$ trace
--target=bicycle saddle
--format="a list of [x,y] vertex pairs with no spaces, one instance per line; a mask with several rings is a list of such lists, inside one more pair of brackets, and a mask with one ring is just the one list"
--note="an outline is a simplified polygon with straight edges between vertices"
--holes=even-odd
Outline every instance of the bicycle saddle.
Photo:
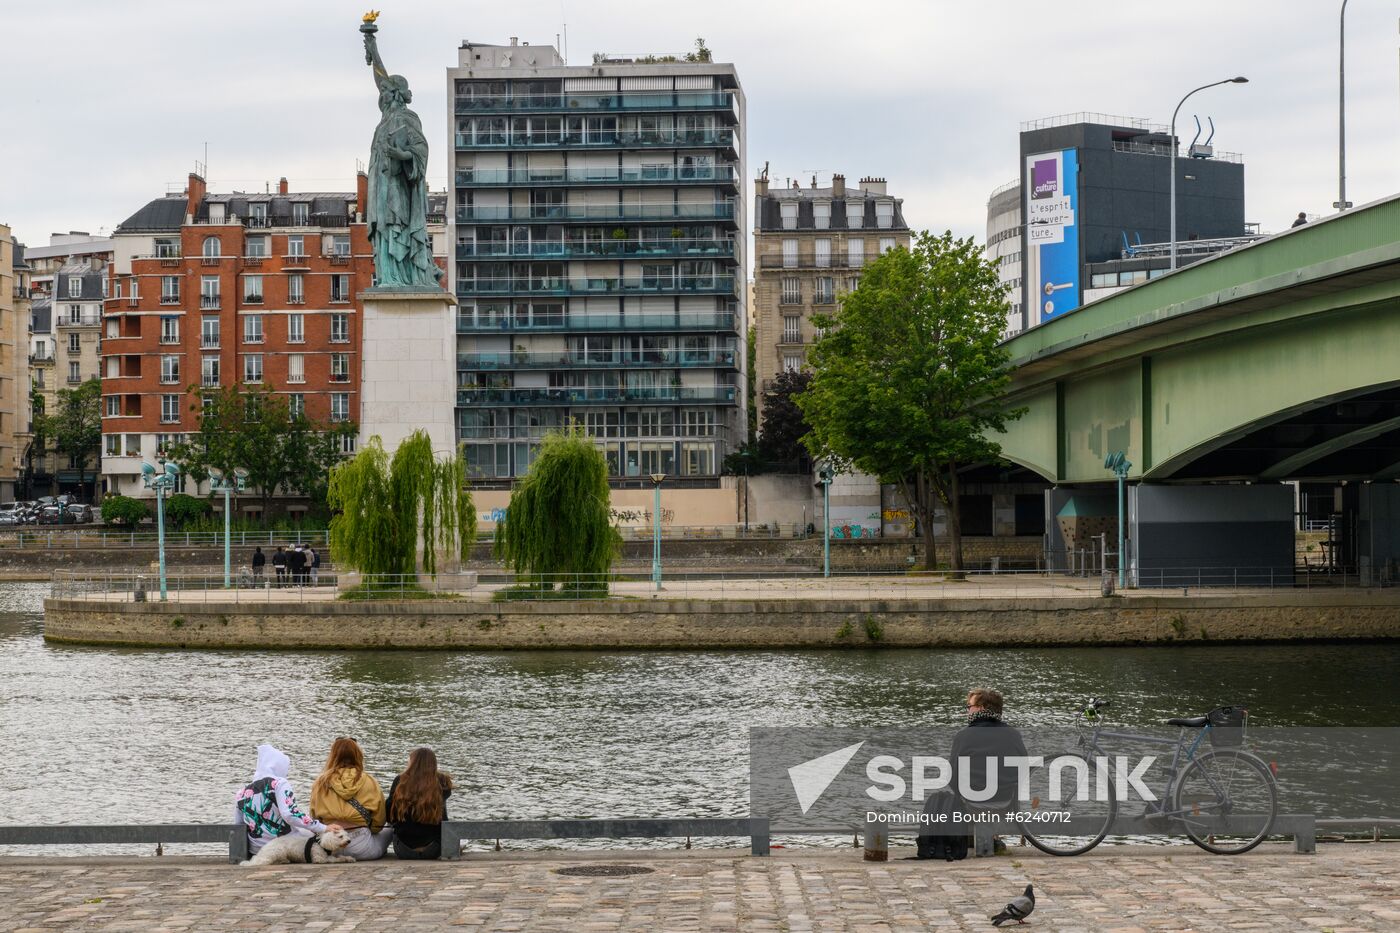
[[1208,716],[1204,715],[1190,717],[1181,717],[1169,719],[1165,722],[1169,725],[1193,728],[1197,728],[1206,726],[1208,722]]

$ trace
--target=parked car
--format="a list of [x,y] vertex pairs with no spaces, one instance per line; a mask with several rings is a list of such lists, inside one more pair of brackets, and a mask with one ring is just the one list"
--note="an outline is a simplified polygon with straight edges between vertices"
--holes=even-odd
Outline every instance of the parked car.
[[66,507],[65,511],[70,512],[74,517],[75,523],[84,524],[90,524],[95,520],[94,509],[92,506],[81,503],[75,503]]
[[61,509],[56,505],[51,505],[43,508],[39,513],[37,523],[41,525],[70,524],[77,524],[78,520],[73,511],[66,508]]

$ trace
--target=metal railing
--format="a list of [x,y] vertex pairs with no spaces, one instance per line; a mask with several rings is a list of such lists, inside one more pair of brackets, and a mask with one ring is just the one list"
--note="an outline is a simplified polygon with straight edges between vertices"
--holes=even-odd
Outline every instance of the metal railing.
[[733,147],[735,133],[728,129],[681,131],[632,132],[566,132],[561,130],[513,131],[477,127],[474,132],[456,132],[454,141],[457,148],[464,149],[504,147],[606,148],[623,147],[627,148],[657,146],[672,147],[701,146]]
[[601,387],[521,388],[458,387],[456,404],[463,406],[496,405],[535,405],[677,402],[731,402],[736,400],[737,387],[727,385],[708,386]]
[[520,320],[508,317],[486,318],[470,318],[459,316],[457,322],[457,333],[468,333],[476,331],[636,331],[655,330],[674,331],[697,330],[709,331],[716,330],[732,331],[735,326],[735,315],[727,311],[707,314],[700,313],[603,315],[575,314],[538,319]]
[[609,351],[599,350],[582,352],[540,352],[458,353],[457,360],[459,370],[489,369],[494,370],[576,367],[599,368],[702,367],[733,366],[737,360],[734,350],[700,351],[641,351],[639,356],[630,356],[622,351]]
[[656,110],[702,110],[729,109],[733,108],[732,91],[666,91],[645,93],[571,93],[470,97],[457,97],[454,103],[456,113],[543,111],[613,111],[618,112]]
[[736,277],[732,275],[678,275],[631,278],[590,278],[577,280],[501,279],[458,279],[455,292],[460,296],[487,295],[597,296],[601,295],[690,293],[699,294],[736,295]]
[[502,260],[548,258],[604,258],[627,257],[648,258],[673,256],[698,258],[731,257],[735,251],[734,241],[729,239],[698,239],[682,236],[666,241],[644,241],[636,239],[601,239],[590,242],[535,242],[519,244],[459,241],[455,248],[456,259]]
[[456,208],[456,222],[534,221],[539,222],[582,221],[661,221],[733,219],[735,215],[735,206],[731,201],[705,204],[686,204],[664,203],[607,205],[531,205],[515,207],[503,205],[461,205]]
[[785,255],[777,254],[759,256],[759,267],[763,269],[862,269],[866,264],[864,254],[852,256],[847,253],[832,253],[820,258],[814,253],[802,253],[795,255]]
[[531,186],[599,184],[604,185],[689,182],[706,183],[733,183],[738,179],[737,168],[732,165],[671,165],[635,168],[564,168],[472,169],[458,170],[453,174],[457,186],[487,186],[508,185]]
[[[7,549],[66,549],[151,547],[153,560],[158,534],[154,528],[125,530],[103,526],[75,527],[69,525],[56,527],[51,530],[38,526],[12,530],[0,530],[0,551]],[[297,531],[261,530],[257,531],[233,531],[230,537],[233,547],[274,546],[302,543],[317,546],[328,546],[328,531],[312,529]],[[166,530],[166,547],[223,547],[224,536],[221,531],[198,532]]]

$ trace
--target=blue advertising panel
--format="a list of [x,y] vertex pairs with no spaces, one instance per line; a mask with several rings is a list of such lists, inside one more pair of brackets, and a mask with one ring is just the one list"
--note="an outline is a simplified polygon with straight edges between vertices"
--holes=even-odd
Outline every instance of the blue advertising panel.
[[1081,304],[1080,255],[1077,222],[1077,150],[1066,150],[1027,156],[1024,171],[1026,242],[1026,272],[1028,323],[1034,325],[1077,309]]

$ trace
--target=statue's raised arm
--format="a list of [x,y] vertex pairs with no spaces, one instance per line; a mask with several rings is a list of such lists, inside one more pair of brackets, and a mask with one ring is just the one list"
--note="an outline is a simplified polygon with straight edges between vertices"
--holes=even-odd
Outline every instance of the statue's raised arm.
[[363,34],[366,57],[366,63],[371,66],[376,86],[382,91],[389,76],[378,51],[376,38],[378,11],[369,11],[364,16],[360,30]]

